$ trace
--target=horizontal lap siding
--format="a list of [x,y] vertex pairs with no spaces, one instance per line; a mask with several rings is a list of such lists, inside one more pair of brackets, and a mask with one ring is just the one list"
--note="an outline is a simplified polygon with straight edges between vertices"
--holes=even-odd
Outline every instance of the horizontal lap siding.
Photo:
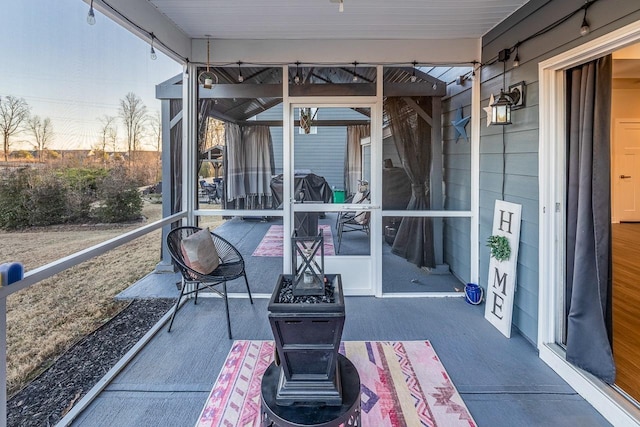
[[[534,344],[537,340],[537,326],[539,271],[538,257],[539,215],[538,160],[539,96],[538,63],[590,40],[603,35],[640,19],[640,2],[636,0],[602,0],[589,7],[588,18],[592,33],[585,37],[578,35],[583,13],[576,15],[550,32],[526,42],[519,47],[520,68],[512,68],[512,59],[506,62],[507,75],[503,76],[503,62],[483,67],[480,73],[482,107],[487,107],[491,93],[497,96],[503,87],[522,81],[526,83],[526,107],[513,111],[512,125],[504,127],[504,188],[504,200],[522,204],[522,221],[516,292],[514,305],[513,324]],[[486,113],[482,112],[480,150],[480,281],[486,288],[488,275],[489,253],[485,245],[486,239],[491,233],[494,203],[502,197],[503,147],[503,129],[499,126],[486,127]],[[584,5],[584,0],[565,0],[561,1],[532,0],[483,37],[482,46],[482,63],[491,63],[500,50],[509,48],[562,17]]]
[[[346,143],[346,127],[342,126],[318,127],[318,134],[300,134],[294,131],[295,151],[295,169],[308,169],[317,175],[324,177],[329,185],[339,188],[344,188],[344,159]],[[368,119],[364,115],[347,108],[336,108],[326,109],[320,108],[316,119],[323,120],[359,120]],[[282,127],[270,127],[274,148],[276,174],[283,173],[283,132]],[[282,104],[257,115],[257,120],[282,120]]]
[[[443,138],[443,172],[445,203],[445,210],[471,210],[471,151],[470,140],[471,128],[469,123],[465,129],[469,140],[467,141],[461,136],[457,138],[451,122],[455,120],[458,108],[462,107],[462,117],[468,117],[471,112],[471,91],[467,88],[451,83],[448,88],[448,97],[443,100],[442,108]],[[446,218],[444,222],[444,262],[448,264],[451,272],[457,277],[464,282],[470,281],[470,218]]]

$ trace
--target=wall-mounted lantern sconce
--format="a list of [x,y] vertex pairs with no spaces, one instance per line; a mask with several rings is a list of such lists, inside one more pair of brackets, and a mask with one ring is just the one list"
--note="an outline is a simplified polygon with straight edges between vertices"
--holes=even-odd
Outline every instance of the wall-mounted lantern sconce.
[[502,89],[498,98],[491,106],[491,111],[492,115],[491,121],[491,125],[507,125],[511,124],[511,101],[509,95],[505,94]]
[[501,90],[500,94],[496,101],[491,106],[491,125],[507,125],[512,124],[511,119],[511,111],[517,109],[522,108],[525,104],[525,82],[520,82],[509,87],[509,92],[505,92]]

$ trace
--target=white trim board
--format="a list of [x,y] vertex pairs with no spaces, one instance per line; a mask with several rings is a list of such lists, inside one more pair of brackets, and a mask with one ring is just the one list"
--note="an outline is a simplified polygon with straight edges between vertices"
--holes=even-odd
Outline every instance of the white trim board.
[[617,425],[640,425],[640,411],[628,408],[628,401],[610,387],[579,370],[550,348],[557,347],[556,342],[561,335],[560,306],[561,286],[564,282],[564,266],[562,262],[564,250],[564,156],[565,139],[564,134],[564,70],[589,61],[640,40],[640,21],[631,24],[539,63],[540,126],[539,131],[539,186],[540,190],[539,231],[539,265],[538,348],[542,359],[605,417]]

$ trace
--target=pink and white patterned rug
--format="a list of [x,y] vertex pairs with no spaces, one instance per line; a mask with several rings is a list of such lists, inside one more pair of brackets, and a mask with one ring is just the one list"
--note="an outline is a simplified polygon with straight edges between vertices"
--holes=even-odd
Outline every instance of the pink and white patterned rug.
[[[428,341],[402,341],[390,342],[368,341],[347,341],[341,343],[340,352],[348,357],[358,370],[361,382],[361,395],[362,425],[376,427],[433,426],[452,426],[476,427],[474,421],[434,350]],[[263,373],[273,360],[274,346],[273,341],[235,341],[197,423],[196,427],[233,426],[260,426],[260,392]]]
[[[284,230],[282,225],[271,225],[269,229],[251,256],[262,257],[283,257],[283,242]],[[324,239],[324,255],[335,255],[335,252],[331,227],[331,225],[323,224],[318,226],[322,231]]]

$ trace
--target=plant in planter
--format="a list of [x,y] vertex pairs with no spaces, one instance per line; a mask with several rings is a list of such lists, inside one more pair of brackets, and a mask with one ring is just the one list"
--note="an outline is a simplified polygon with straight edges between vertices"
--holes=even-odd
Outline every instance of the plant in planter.
[[511,251],[509,240],[505,236],[495,235],[491,235],[487,241],[487,245],[491,251],[491,256],[500,262],[510,259]]

